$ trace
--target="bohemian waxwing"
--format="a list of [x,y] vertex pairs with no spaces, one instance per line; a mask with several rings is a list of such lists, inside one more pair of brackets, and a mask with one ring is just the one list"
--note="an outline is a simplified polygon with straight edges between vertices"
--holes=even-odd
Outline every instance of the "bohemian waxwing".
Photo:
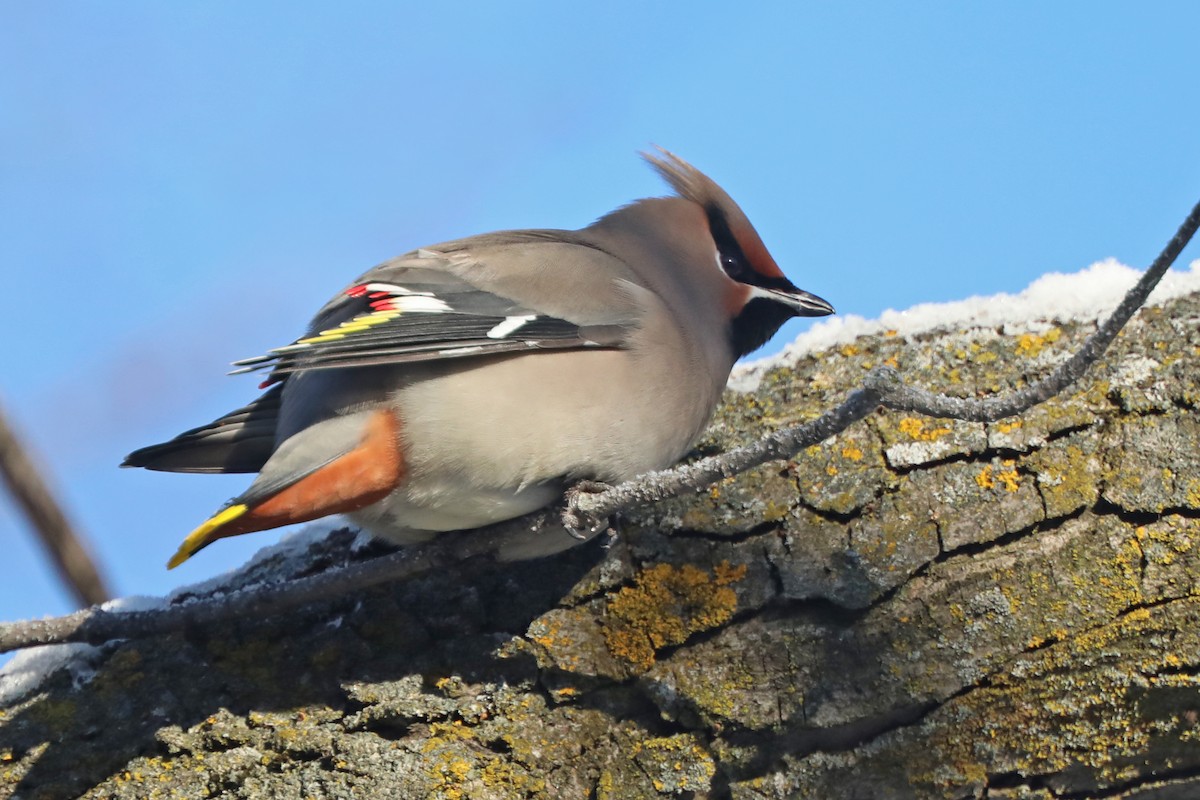
[[[573,480],[617,482],[676,463],[697,440],[714,410],[735,360],[761,346],[790,317],[832,314],[829,303],[794,286],[781,272],[741,209],[717,184],[682,159],[665,151],[645,157],[679,196],[638,200],[579,230],[520,230],[484,234],[415,250],[370,269],[320,309],[303,339],[235,364],[240,372],[270,369],[261,397],[215,421],[129,455],[123,465],[178,472],[259,473],[249,487],[188,536],[168,565],[173,567],[219,538],[345,513],[374,535],[403,544],[426,540],[440,532],[473,528],[526,514],[556,500]],[[561,543],[532,548],[525,556],[562,549]]]

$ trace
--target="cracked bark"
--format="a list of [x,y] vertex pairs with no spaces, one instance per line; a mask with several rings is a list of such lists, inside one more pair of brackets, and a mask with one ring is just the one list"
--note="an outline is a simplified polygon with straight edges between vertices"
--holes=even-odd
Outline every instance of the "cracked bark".
[[[196,626],[171,636],[105,645],[89,655],[96,676],[83,683],[65,671],[0,715],[0,797],[295,797],[648,798],[652,797],[987,798],[1191,797],[1200,792],[1200,440],[1200,296],[1143,311],[1079,390],[1000,423],[953,422],[882,412],[790,460],[726,480],[704,495],[671,500],[629,515],[622,538],[606,550],[599,541],[535,563],[453,563],[411,582],[377,587],[273,618]],[[922,337],[869,337],[768,375],[757,393],[730,396],[701,449],[712,453],[813,416],[874,365],[894,363],[906,380],[964,396],[1016,386],[1067,358],[1092,326],[1049,324],[1010,331],[981,329]],[[296,559],[296,572],[310,572],[357,559],[343,533]]]

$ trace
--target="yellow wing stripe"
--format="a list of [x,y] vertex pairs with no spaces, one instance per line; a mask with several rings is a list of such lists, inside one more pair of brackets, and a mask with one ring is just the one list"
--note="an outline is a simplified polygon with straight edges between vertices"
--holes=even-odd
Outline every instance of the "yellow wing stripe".
[[381,311],[359,315],[342,323],[337,327],[321,331],[314,336],[298,340],[297,344],[310,344],[330,341],[342,338],[346,335],[366,330],[372,326],[386,322],[400,315],[399,311]]
[[250,508],[244,504],[235,504],[222,510],[204,522],[187,536],[167,565],[168,569],[173,569],[185,561],[200,549],[209,543],[208,535],[230,522],[245,514]]

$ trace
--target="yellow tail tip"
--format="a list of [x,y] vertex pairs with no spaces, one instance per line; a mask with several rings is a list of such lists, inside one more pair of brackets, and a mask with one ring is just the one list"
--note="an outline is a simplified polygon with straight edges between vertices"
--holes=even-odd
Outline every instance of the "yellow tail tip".
[[167,569],[174,569],[216,538],[209,538],[213,532],[241,516],[250,509],[246,504],[235,504],[222,510],[204,522],[188,535],[181,544],[176,552],[167,563]]

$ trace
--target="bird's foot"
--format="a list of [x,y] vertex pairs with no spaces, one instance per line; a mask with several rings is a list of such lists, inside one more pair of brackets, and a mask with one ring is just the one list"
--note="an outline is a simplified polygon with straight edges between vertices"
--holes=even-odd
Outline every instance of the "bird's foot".
[[612,487],[608,484],[592,480],[580,480],[565,491],[566,502],[561,515],[561,520],[568,533],[574,538],[584,541],[591,539],[601,526],[608,527],[608,520],[598,520],[592,515],[578,508],[577,499],[583,495],[603,493]]

